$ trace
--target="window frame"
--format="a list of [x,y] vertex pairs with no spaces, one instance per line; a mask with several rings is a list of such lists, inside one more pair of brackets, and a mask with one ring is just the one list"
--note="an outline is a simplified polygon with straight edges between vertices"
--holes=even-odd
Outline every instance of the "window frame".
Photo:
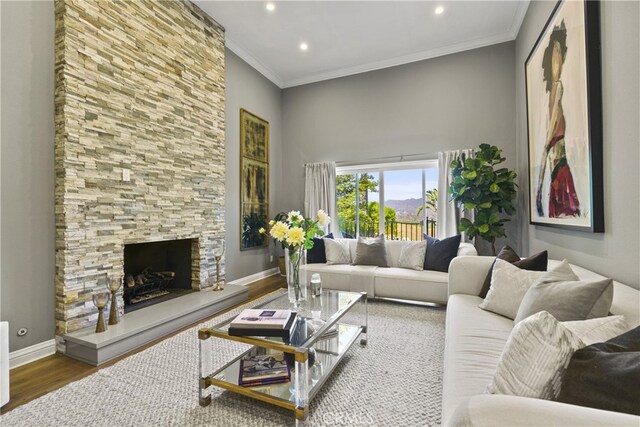
[[[356,233],[355,238],[359,238],[360,232],[359,222],[360,217],[359,200],[359,181],[362,174],[369,173],[378,173],[379,199],[379,230],[386,230],[384,211],[385,206],[384,201],[384,171],[412,170],[417,169],[421,170],[422,180],[422,202],[424,207],[426,202],[426,169],[434,169],[438,170],[438,159],[426,159],[428,160],[407,161],[383,163],[359,164],[340,166],[336,166],[336,175],[355,174],[355,182],[356,226]],[[427,230],[427,211],[426,207],[423,211],[422,224],[423,230]],[[439,175],[437,188],[439,187]],[[338,232],[341,232],[338,225]]]

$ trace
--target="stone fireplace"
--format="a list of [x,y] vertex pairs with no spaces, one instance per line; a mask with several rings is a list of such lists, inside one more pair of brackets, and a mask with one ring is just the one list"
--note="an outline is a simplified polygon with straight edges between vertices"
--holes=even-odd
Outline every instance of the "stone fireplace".
[[[95,325],[97,311],[91,300],[104,276],[122,277],[126,274],[125,259],[130,247],[149,242],[187,241],[190,268],[174,267],[182,285],[200,290],[215,273],[214,251],[224,240],[224,156],[224,29],[190,2],[101,2],[89,0],[61,0],[56,3],[56,89],[55,93],[56,231],[56,334],[61,335]],[[122,289],[117,297],[122,310]]]

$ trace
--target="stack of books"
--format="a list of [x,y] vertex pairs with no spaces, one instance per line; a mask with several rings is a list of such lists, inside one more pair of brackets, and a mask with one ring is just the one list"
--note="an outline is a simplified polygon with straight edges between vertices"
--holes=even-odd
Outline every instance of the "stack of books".
[[231,323],[228,330],[229,336],[249,336],[272,337],[279,337],[286,341],[290,339],[296,324],[296,313],[289,310],[249,309],[248,309],[242,311]]
[[284,353],[277,353],[279,354],[259,355],[251,356],[245,359],[241,360],[239,381],[239,385],[247,387],[259,386],[278,383],[290,382],[290,370],[288,365],[284,359]]

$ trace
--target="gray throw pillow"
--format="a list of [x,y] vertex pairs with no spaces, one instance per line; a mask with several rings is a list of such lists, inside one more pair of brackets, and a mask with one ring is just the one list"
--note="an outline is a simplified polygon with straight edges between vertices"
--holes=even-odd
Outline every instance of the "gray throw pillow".
[[544,276],[526,292],[513,323],[517,323],[529,316],[542,311],[547,311],[559,321],[575,321],[607,316],[612,304],[613,294],[613,283],[611,279],[607,279],[587,281],[554,281]]
[[352,264],[355,265],[372,265],[382,267],[388,267],[385,244],[384,234],[379,235],[378,237],[368,238],[359,237],[357,242],[355,259]]

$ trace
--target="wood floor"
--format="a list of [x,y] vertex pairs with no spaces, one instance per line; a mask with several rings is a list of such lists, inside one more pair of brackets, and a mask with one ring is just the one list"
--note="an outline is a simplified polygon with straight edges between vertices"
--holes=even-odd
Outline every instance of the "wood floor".
[[[201,321],[175,332],[168,336],[150,343],[145,346],[98,367],[95,367],[67,357],[61,354],[56,354],[14,369],[10,370],[10,401],[1,409],[0,414],[6,413],[19,406],[48,393],[96,372],[100,369],[107,367],[131,355],[150,347],[167,338],[203,322]],[[287,285],[283,277],[276,275],[253,283],[247,286],[249,290],[249,301]]]

